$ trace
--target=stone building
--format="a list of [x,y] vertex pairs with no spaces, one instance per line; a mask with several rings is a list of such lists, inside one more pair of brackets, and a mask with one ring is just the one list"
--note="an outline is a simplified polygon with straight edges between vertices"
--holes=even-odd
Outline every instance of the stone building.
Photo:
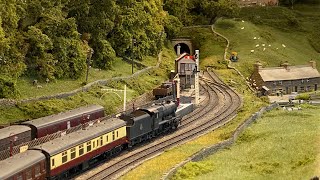
[[187,53],[184,53],[179,56],[179,57],[175,59],[175,73],[178,73],[179,75],[180,80],[180,84],[182,88],[189,88],[193,86],[195,82],[195,76],[194,72],[196,64],[196,62],[194,58],[194,56],[192,56]]
[[279,67],[266,68],[262,68],[262,64],[258,62],[254,64],[254,71],[251,76],[249,80],[253,87],[260,91],[264,95],[288,94],[292,92],[301,92],[314,91],[318,90],[318,84],[320,84],[320,75],[316,67],[316,61],[310,61],[309,65],[291,66],[286,62]]
[[279,2],[278,0],[239,0],[239,5],[243,7],[250,6],[277,6]]

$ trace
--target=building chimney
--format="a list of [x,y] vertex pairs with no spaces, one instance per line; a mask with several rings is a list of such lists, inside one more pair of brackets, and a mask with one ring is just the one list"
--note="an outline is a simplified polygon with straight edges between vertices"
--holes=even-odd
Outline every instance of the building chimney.
[[283,67],[287,70],[289,70],[289,66],[288,68],[289,64],[287,61],[283,63],[282,62],[281,67]]
[[316,61],[310,60],[312,61],[309,61],[310,66],[314,69],[316,69]]
[[179,43],[177,46],[177,56],[179,57],[181,53],[181,47]]
[[255,72],[259,72],[262,67],[262,65],[258,60],[254,65],[254,70]]

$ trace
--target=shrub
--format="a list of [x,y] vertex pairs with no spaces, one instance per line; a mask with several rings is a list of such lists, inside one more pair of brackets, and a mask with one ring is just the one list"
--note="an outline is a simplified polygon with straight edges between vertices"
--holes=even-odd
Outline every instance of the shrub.
[[14,98],[18,96],[19,94],[18,90],[16,89],[16,85],[10,78],[0,77],[0,98]]

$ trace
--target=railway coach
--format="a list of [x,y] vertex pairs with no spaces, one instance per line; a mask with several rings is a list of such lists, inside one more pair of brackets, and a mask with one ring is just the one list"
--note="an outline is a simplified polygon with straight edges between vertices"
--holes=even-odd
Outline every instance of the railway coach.
[[52,134],[56,132],[65,130],[85,123],[98,118],[104,117],[104,110],[103,106],[97,105],[89,105],[91,106],[86,106],[75,109],[69,111],[56,114],[49,116],[43,117],[29,121],[23,122],[22,124],[30,127],[32,132],[32,139],[37,138],[43,137],[49,134]]
[[123,120],[115,118],[111,118],[90,127],[86,129],[78,131],[42,144],[33,148],[42,151],[45,155],[47,160],[48,174],[51,179],[62,179],[67,177],[71,173],[88,168],[97,158],[102,158],[110,155],[121,150],[127,142],[126,133],[126,124]]
[[90,106],[85,106],[65,112],[44,117],[24,122],[20,124],[10,126],[0,129],[0,151],[8,150],[10,146],[16,146],[26,142],[28,142],[36,138],[40,138],[45,136],[56,132],[65,130],[70,128],[87,122],[93,120],[104,117],[104,110],[103,106],[97,105],[88,105]]
[[1,161],[0,162],[0,179],[3,180],[22,180],[37,179],[42,180],[46,178],[46,160],[45,156],[41,151],[33,150],[28,150],[28,151],[15,155],[5,160]]

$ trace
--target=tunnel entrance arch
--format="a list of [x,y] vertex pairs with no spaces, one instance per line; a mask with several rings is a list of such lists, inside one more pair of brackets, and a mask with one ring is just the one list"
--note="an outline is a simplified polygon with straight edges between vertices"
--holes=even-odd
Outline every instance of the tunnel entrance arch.
[[194,50],[192,45],[192,41],[191,38],[176,38],[171,40],[172,44],[174,47],[175,52],[177,53],[177,46],[180,45],[180,54],[184,53],[185,52],[191,55],[195,54],[194,53]]

